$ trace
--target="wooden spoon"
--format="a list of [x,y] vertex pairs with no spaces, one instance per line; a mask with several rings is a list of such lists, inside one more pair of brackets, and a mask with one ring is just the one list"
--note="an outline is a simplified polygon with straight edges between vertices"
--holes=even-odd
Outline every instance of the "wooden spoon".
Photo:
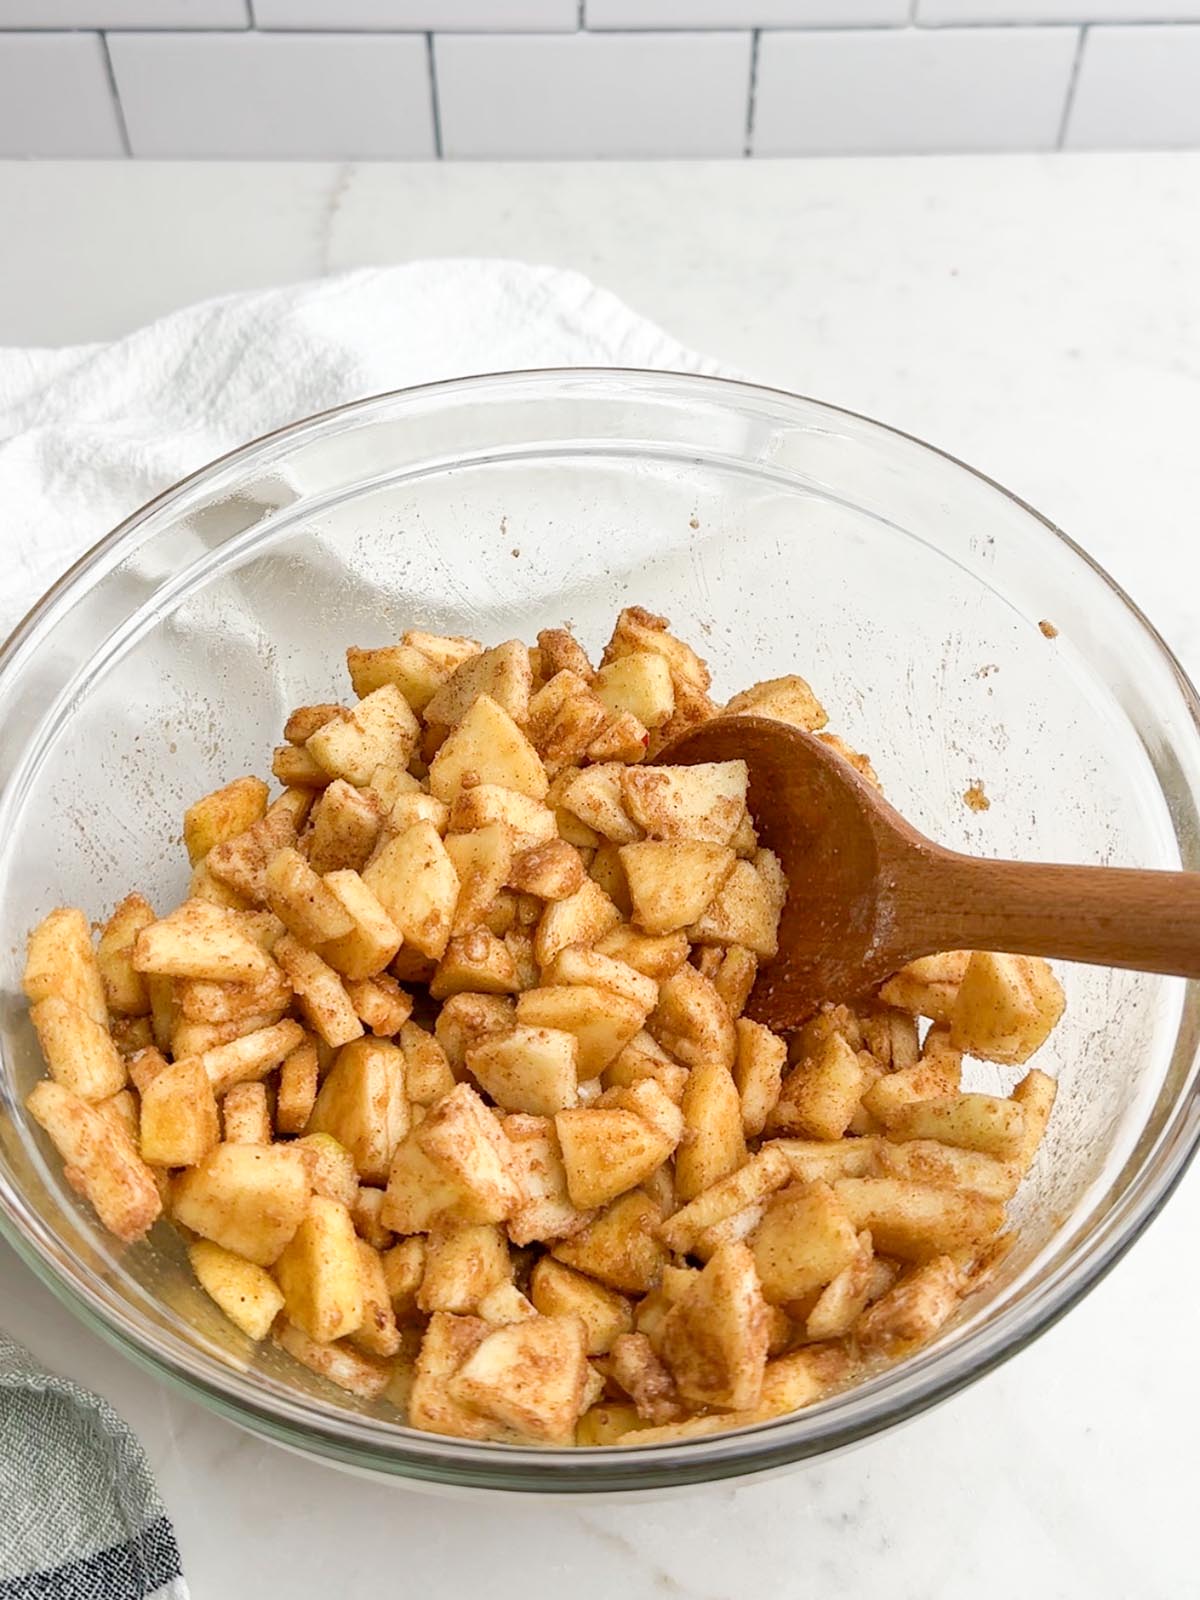
[[679,764],[744,759],[750,771],[749,806],[761,839],[780,856],[790,887],[780,926],[780,951],[759,978],[746,1013],[778,1031],[796,1027],[826,1002],[853,1001],[912,959],[954,948],[1003,951],[1200,978],[1200,873],[1027,863],[971,857],[940,847],[915,830],[848,762],[815,736],[778,721],[752,716],[717,717],[682,736],[657,757],[659,763]]

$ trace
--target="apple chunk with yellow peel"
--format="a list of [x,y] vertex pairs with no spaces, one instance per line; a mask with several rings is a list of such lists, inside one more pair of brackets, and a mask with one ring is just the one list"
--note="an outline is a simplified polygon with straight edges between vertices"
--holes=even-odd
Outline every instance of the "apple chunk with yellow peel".
[[229,1320],[251,1339],[260,1341],[266,1338],[277,1315],[285,1303],[282,1292],[266,1270],[204,1239],[197,1239],[188,1248],[189,1261],[201,1286]]
[[354,1204],[358,1191],[358,1178],[351,1153],[335,1138],[327,1132],[311,1132],[297,1139],[288,1147],[301,1156],[314,1193],[340,1202],[348,1208]]

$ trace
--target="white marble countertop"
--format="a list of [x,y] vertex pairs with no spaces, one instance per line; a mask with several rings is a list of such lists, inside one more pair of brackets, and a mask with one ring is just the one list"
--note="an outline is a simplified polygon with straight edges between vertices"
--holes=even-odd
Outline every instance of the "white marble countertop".
[[[450,254],[517,256],[579,268],[688,343],[753,376],[875,415],[937,442],[1015,489],[1094,552],[1139,600],[1197,676],[1200,665],[1196,508],[1200,490],[1200,154],[607,166],[315,166],[0,165],[0,344],[54,344],[108,338],[193,298],[359,266]],[[395,1586],[447,1600],[479,1590],[496,1599],[675,1595],[693,1600],[876,1600],[1174,1600],[1197,1589],[1191,1546],[1200,1397],[1194,1257],[1200,1226],[1200,1172],[1193,1172],[1152,1230],[1097,1290],[1033,1348],[934,1413],[833,1462],[767,1484],[654,1503],[585,1508],[439,1501],[353,1479],[265,1446],[155,1384],[84,1329],[0,1245],[0,1320],[47,1363],[103,1391],[142,1435],[175,1524],[195,1600],[284,1592],[296,1600]]]

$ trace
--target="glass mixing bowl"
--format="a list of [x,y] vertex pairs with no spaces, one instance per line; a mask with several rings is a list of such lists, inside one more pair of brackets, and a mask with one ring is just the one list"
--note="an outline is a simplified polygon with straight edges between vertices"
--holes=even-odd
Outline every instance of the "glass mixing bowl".
[[[106,1236],[63,1181],[60,1162],[21,1107],[41,1068],[19,989],[24,931],[53,905],[76,902],[98,917],[133,887],[164,907],[181,897],[187,878],[179,821],[188,801],[241,772],[263,770],[290,707],[345,694],[343,648],[391,641],[409,624],[496,641],[567,621],[594,652],[626,603],[661,612],[709,658],[717,695],[796,669],[812,680],[840,734],[871,755],[892,800],[919,828],[952,847],[1000,855],[1159,867],[1199,867],[1200,740],[1195,694],[1162,642],[1121,591],[1052,526],[988,480],[900,432],[809,400],[725,380],[659,373],[577,370],[474,378],[377,397],[294,425],[216,461],[136,514],[79,562],[23,621],[0,658],[0,904],[6,929],[0,1023],[0,1218],[18,1252],[73,1310],[142,1364],[248,1428],[309,1453],[401,1480],[546,1494],[634,1491],[763,1472],[848,1445],[924,1409],[1011,1356],[1073,1304],[1128,1247],[1166,1199],[1200,1137],[1196,988],[1171,979],[1073,966],[1061,969],[1069,1009],[1037,1063],[1059,1077],[1059,1105],[1017,1209],[1022,1234],[999,1280],[920,1354],[853,1391],[771,1424],[671,1446],[574,1452],[477,1444],[410,1431],[237,1334],[195,1285],[170,1228],[127,1250]],[[968,809],[962,795],[978,779],[992,800],[986,814]],[[984,1067],[973,1086],[1006,1089],[1016,1075]]]

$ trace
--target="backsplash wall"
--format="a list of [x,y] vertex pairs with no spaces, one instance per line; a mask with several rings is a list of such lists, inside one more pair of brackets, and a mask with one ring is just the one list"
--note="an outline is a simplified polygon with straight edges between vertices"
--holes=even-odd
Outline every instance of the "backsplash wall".
[[0,0],[0,157],[295,158],[335,159],[736,157],[843,153],[1200,147],[1200,0]]

